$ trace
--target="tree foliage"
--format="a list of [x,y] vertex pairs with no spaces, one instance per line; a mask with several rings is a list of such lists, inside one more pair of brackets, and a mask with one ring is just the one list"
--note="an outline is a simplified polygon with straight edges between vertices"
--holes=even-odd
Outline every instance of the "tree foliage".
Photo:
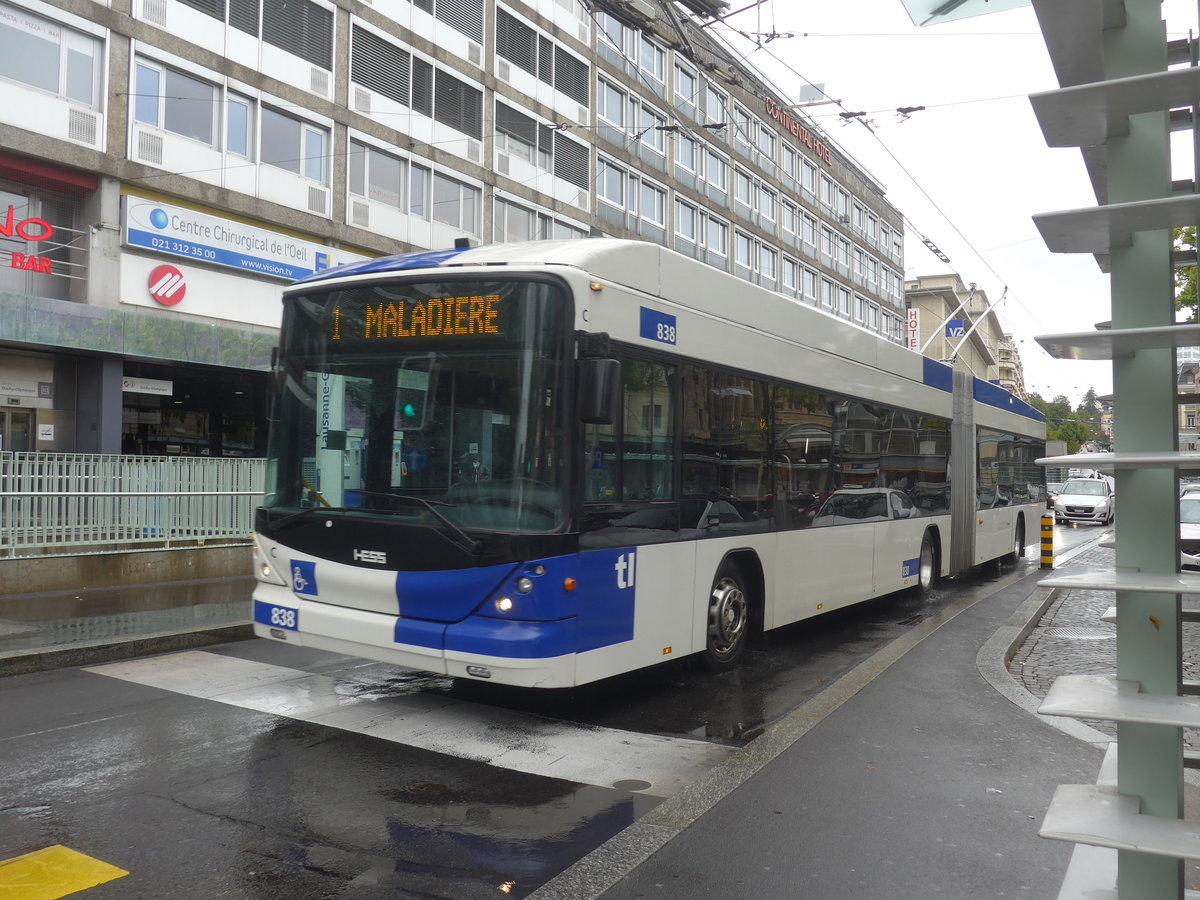
[[1084,443],[1089,442],[1107,446],[1108,440],[1101,427],[1101,406],[1094,389],[1089,389],[1077,408],[1072,409],[1069,399],[1064,395],[1058,395],[1048,402],[1036,393],[1029,396],[1029,403],[1046,417],[1048,440],[1061,440],[1066,442],[1069,453],[1076,453]]
[[[1200,307],[1198,307],[1197,284],[1197,268],[1195,264],[1174,268],[1175,305],[1177,312],[1184,315],[1178,320],[1192,323],[1200,322]],[[1196,226],[1188,226],[1174,230],[1174,250],[1196,252],[1197,246]]]

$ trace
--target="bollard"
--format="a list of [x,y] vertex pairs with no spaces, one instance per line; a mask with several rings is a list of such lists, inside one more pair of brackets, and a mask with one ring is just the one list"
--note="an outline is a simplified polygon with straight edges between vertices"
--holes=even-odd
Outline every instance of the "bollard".
[[1054,516],[1050,514],[1046,514],[1041,517],[1041,569],[1053,569],[1053,538]]

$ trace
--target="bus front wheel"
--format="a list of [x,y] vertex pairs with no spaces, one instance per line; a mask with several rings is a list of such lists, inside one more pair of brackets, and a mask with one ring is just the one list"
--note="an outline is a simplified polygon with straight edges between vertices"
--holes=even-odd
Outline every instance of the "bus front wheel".
[[733,667],[741,657],[745,649],[749,630],[750,604],[746,580],[740,567],[734,561],[726,561],[721,567],[713,583],[708,606],[706,647],[701,656],[704,667],[711,672],[721,672]]

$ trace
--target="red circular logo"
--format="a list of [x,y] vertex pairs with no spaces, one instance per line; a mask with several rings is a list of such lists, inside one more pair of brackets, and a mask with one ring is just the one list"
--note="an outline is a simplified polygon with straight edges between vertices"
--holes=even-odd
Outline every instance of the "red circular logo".
[[164,306],[172,306],[178,304],[184,299],[186,288],[184,277],[180,271],[172,265],[165,264],[157,267],[150,274],[148,281],[148,286],[151,297]]

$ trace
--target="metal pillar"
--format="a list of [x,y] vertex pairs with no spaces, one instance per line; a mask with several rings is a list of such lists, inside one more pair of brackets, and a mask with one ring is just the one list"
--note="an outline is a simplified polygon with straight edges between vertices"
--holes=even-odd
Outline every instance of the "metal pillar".
[[[1116,480],[1119,514],[1116,567],[1146,573],[1177,572],[1178,496],[1176,472],[1170,468],[1117,469]],[[1179,596],[1170,594],[1117,592],[1117,662],[1119,679],[1140,682],[1143,693],[1178,695],[1180,675]],[[1174,350],[1145,350],[1113,361],[1113,378],[1119,418],[1114,445],[1116,453],[1176,450]],[[1112,324],[1114,329],[1171,325],[1175,319],[1170,230],[1134,233],[1130,246],[1111,249]],[[1118,792],[1142,798],[1141,813],[1167,818],[1181,818],[1183,790],[1182,731],[1178,727],[1118,722]],[[1171,195],[1167,112],[1163,110],[1129,116],[1129,134],[1108,138],[1108,203],[1115,204]],[[1165,37],[1159,0],[1125,0],[1126,27],[1105,32],[1105,79],[1163,71],[1166,67]],[[1179,898],[1183,891],[1183,860],[1120,850],[1118,858],[1118,896],[1134,898]]]

